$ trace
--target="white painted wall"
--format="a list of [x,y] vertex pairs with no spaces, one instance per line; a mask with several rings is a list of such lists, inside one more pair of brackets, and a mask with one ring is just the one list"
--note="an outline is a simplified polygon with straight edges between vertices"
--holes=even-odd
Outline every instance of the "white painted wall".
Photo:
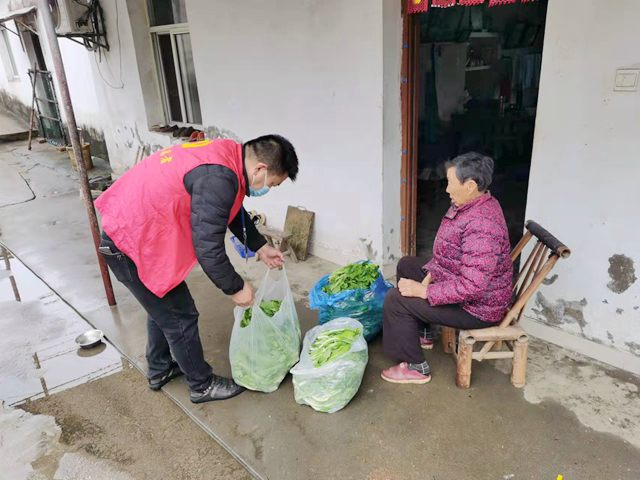
[[[384,69],[383,114],[383,253],[384,263],[392,266],[401,256],[401,163],[402,159],[401,104],[400,92],[401,88],[402,32],[401,4],[403,0],[383,0],[383,7],[384,22],[383,27],[383,65]],[[393,276],[396,272],[390,272]]]
[[[63,58],[76,119],[79,126],[92,128],[99,135],[102,129],[102,119],[94,82],[91,73],[92,54],[83,47],[67,39],[58,39]],[[1,61],[0,64],[0,89],[18,100],[30,109],[32,99],[32,89],[29,76],[27,71],[32,68],[27,52],[17,35],[9,34],[11,46],[19,72],[19,78],[8,81]],[[54,81],[58,102],[62,100],[55,80],[54,67],[50,52],[48,41],[44,32],[44,26],[41,18],[37,15],[37,30],[40,34],[40,40],[47,68],[54,74]],[[37,4],[32,0],[0,0],[0,12],[5,12],[21,8],[26,5]],[[16,23],[12,21],[7,24],[13,31],[17,31]],[[64,110],[60,104],[62,118],[65,118]]]
[[110,50],[93,59],[91,64],[92,76],[99,102],[105,138],[109,152],[110,162],[116,176],[120,175],[146,156],[173,143],[173,137],[149,131],[151,125],[163,123],[162,104],[160,98],[149,29],[146,0],[114,0],[109,2],[102,2],[110,46]]
[[[92,63],[96,54],[87,51],[84,47],[66,39],[58,39],[63,59],[76,120],[79,126],[91,127],[101,132],[104,118],[101,112],[97,96],[96,87],[92,77]],[[47,58],[49,69],[53,69],[52,63]]]
[[[560,261],[554,272],[559,278],[550,286],[541,286],[540,292],[555,309],[555,320],[544,314],[534,299],[526,311],[528,317],[544,324],[563,322],[555,328],[640,357],[640,282],[636,282],[622,294],[608,289],[610,258],[615,254],[623,255],[635,261],[636,275],[640,277],[640,226],[637,221],[640,192],[637,185],[640,161],[640,92],[626,93],[614,92],[615,69],[627,67],[640,68],[640,30],[638,26],[640,3],[636,0],[618,0],[614,9],[599,0],[551,0],[549,4],[535,142],[528,199],[527,218],[535,219],[568,245],[574,253],[570,259]],[[570,306],[582,310],[586,324],[581,329]],[[548,331],[546,337],[553,340],[554,334]],[[563,305],[562,301],[583,303]],[[559,332],[554,338],[567,338]],[[634,369],[640,370],[640,360]]]
[[[267,133],[279,133],[290,139],[298,150],[301,166],[298,182],[285,184],[260,200],[248,201],[247,206],[266,213],[272,226],[283,227],[287,205],[301,205],[317,213],[311,253],[342,264],[368,256],[379,262],[388,261],[391,254],[399,255],[399,225],[400,115],[399,84],[401,32],[400,0],[354,1],[279,0],[272,2],[187,0],[187,9],[204,125],[210,134],[242,141]],[[148,131],[151,125],[163,123],[164,119],[151,43],[145,0],[118,0],[103,3],[111,51],[102,55],[99,70],[93,54],[88,54],[100,117],[113,169],[118,176],[151,152],[176,142],[171,136]],[[389,201],[383,215],[383,177],[393,179],[384,194]],[[393,70],[383,79],[383,66],[390,65]],[[385,91],[392,93],[382,105]]]
[[269,223],[277,227],[283,226],[287,205],[300,205],[317,213],[311,252],[339,263],[363,258],[367,250],[373,260],[381,261],[383,249],[383,217],[381,201],[383,195],[383,2],[367,0],[280,0],[267,2],[223,0],[216,2],[189,0],[187,8],[203,115],[205,124],[229,129],[244,141],[266,133],[279,133],[290,139],[297,149],[300,160],[300,175],[296,184],[286,183],[262,199],[247,202],[248,206],[267,213]]
[[[5,63],[9,59],[2,54],[2,61],[0,61],[0,88],[8,94],[16,98],[26,105],[30,105],[31,101],[31,83],[27,72],[30,67],[26,52],[23,51],[22,44],[19,37],[7,31],[9,42],[8,46],[11,50],[19,73],[18,77],[9,80]],[[0,0],[0,13],[8,11],[7,5],[9,0]],[[17,32],[17,27],[14,21],[9,21],[6,25],[11,30]],[[2,36],[0,36],[0,49],[6,48]]]
[[[215,135],[244,141],[265,133],[279,133],[290,139],[298,150],[301,168],[298,182],[285,184],[262,199],[247,202],[247,206],[266,213],[272,226],[283,227],[287,205],[301,205],[317,213],[311,252],[340,264],[366,257],[385,264],[399,257],[401,132],[400,121],[401,0],[329,0],[225,1],[187,0],[187,6],[204,126]],[[149,153],[176,142],[170,136],[149,131],[151,125],[163,123],[164,119],[151,43],[145,0],[117,0],[103,3],[111,51],[99,56],[62,39],[61,44],[78,121],[99,125],[104,132],[113,170],[119,175]],[[29,102],[30,90],[22,97]]]

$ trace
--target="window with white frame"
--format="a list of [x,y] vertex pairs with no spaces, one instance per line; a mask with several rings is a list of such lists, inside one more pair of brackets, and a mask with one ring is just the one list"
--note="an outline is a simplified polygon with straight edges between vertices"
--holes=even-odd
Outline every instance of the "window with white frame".
[[0,47],[1,50],[0,55],[8,80],[11,81],[19,77],[19,74],[11,46],[9,34],[8,30],[2,25],[0,25],[0,33],[2,40]]
[[152,36],[165,107],[167,122],[202,125],[202,118],[194,65],[192,49],[185,5],[185,0],[148,0],[151,26],[150,32]]

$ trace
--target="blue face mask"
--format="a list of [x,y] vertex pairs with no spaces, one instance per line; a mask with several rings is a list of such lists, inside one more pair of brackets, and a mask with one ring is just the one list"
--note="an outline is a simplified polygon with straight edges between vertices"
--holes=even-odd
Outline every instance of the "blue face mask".
[[259,197],[264,195],[268,193],[270,189],[271,188],[267,186],[268,172],[267,170],[265,173],[265,185],[261,188],[259,190],[255,190],[252,186],[255,181],[255,173],[254,175],[251,186],[250,187],[250,196],[253,197]]

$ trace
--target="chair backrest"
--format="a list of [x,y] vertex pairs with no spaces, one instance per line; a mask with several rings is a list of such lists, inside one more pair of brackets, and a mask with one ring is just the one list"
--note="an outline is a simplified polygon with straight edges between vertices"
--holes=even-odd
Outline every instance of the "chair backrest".
[[551,271],[560,258],[568,259],[572,251],[536,222],[530,221],[525,224],[527,231],[523,237],[513,250],[511,254],[511,259],[514,263],[521,255],[528,243],[535,237],[537,242],[524,264],[521,262],[522,267],[513,288],[515,296],[513,305],[502,321],[499,327],[506,328],[514,322],[519,321],[528,301]]

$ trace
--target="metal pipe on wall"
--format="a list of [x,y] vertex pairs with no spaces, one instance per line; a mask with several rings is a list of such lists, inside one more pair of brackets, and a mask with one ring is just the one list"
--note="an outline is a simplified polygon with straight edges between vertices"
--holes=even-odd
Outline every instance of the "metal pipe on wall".
[[82,196],[87,212],[92,233],[94,244],[109,305],[114,306],[116,302],[107,265],[103,257],[99,252],[100,238],[100,232],[83,156],[82,143],[78,130],[59,44],[55,29],[53,17],[48,0],[38,0],[38,14],[42,16],[47,39],[49,44],[62,99],[62,103],[66,116],[73,151],[76,161]]

